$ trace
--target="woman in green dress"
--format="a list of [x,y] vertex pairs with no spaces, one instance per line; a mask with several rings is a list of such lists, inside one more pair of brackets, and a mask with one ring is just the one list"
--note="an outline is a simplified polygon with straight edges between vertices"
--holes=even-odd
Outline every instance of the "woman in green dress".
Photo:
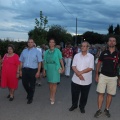
[[44,75],[48,76],[47,77],[48,82],[49,84],[50,94],[50,98],[51,104],[54,104],[55,100],[55,96],[57,87],[57,83],[60,82],[60,73],[63,73],[64,71],[64,66],[62,58],[62,55],[59,49],[55,48],[55,41],[54,39],[50,39],[49,42],[49,46],[51,48],[47,50],[44,55]]

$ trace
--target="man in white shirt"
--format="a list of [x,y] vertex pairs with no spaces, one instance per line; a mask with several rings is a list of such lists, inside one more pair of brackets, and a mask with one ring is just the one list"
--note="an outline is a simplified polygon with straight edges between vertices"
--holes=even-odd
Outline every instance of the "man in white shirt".
[[[81,112],[81,113],[85,113],[85,108],[87,101],[90,88],[92,81],[92,71],[94,68],[94,56],[92,54],[88,53],[89,45],[89,43],[85,41],[81,45],[81,53],[76,54],[74,57],[72,65],[72,68],[74,72],[74,74],[72,78],[71,88],[72,98],[72,105],[70,109],[68,110],[71,111],[72,111],[77,108],[78,104],[78,99],[79,101],[79,107]],[[79,96],[81,92],[81,96],[80,101],[79,98]]]

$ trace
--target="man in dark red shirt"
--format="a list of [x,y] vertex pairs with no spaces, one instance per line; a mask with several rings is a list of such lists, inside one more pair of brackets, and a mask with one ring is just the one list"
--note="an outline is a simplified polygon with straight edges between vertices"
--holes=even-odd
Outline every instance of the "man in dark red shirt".
[[[117,80],[118,79],[117,74],[117,67],[119,63],[120,65],[120,56],[118,52],[117,52],[115,47],[116,45],[116,38],[114,36],[110,36],[112,37],[109,37],[108,42],[108,50],[103,51],[100,56],[97,64],[96,71],[96,82],[98,82],[97,88],[98,96],[98,110],[95,114],[94,117],[98,118],[101,114],[102,116],[102,110],[101,112],[102,104],[104,99],[104,95],[105,91],[107,92],[106,101],[106,106],[104,112],[107,117],[110,117],[109,108],[112,100],[112,96],[116,94]],[[100,69],[101,64],[102,63],[101,73],[98,77],[99,68]],[[120,79],[119,81],[119,86],[120,84]]]

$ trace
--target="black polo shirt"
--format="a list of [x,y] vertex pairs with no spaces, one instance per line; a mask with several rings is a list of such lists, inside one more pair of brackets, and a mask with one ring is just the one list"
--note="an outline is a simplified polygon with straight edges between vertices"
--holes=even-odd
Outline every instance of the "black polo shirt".
[[102,62],[102,66],[101,71],[102,74],[108,76],[109,77],[113,77],[117,76],[117,67],[119,63],[120,65],[120,54],[116,51],[115,51],[111,54],[109,50],[106,50],[102,52],[99,58],[99,62]]

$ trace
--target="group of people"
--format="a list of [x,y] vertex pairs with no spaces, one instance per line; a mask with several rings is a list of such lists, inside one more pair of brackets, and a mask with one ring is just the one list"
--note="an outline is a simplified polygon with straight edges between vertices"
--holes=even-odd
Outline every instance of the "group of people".
[[[74,72],[72,79],[71,85],[72,105],[68,111],[72,111],[78,107],[78,103],[81,113],[85,113],[85,107],[87,103],[89,93],[92,82],[92,72],[94,69],[94,64],[95,62],[94,55],[93,55],[87,51],[89,51],[90,44],[86,41],[82,43],[80,48],[80,52],[76,54],[73,56],[74,52],[69,42],[66,46],[61,52],[59,48],[56,48],[56,46],[55,39],[50,39],[49,42],[49,47],[50,48],[45,51],[44,50],[44,55],[34,46],[35,44],[33,39],[29,39],[28,42],[28,47],[22,51],[20,57],[16,54],[14,52],[15,49],[13,45],[9,45],[7,51],[8,49],[8,53],[5,54],[2,60],[1,79],[1,85],[2,89],[7,87],[9,89],[9,93],[7,97],[9,101],[13,101],[14,97],[14,93],[18,86],[18,81],[19,77],[21,77],[23,86],[27,94],[27,104],[31,104],[33,101],[35,89],[36,79],[40,77],[41,66],[43,66],[43,76],[46,76],[49,84],[50,96],[50,103],[53,104],[55,103],[55,98],[57,87],[57,83],[61,82],[60,81],[60,74],[65,72],[65,76],[69,78],[70,74],[71,63],[72,61],[72,68]],[[120,81],[117,75],[117,68],[120,63],[120,54],[116,50],[115,45],[116,47],[116,39],[114,36],[110,36],[108,40],[108,49],[103,51],[99,54],[97,64],[96,66],[95,79],[98,84],[97,83],[98,101],[98,109],[95,114],[94,117],[98,117],[103,114],[102,113],[102,104],[104,99],[104,95],[107,88],[106,104],[104,112],[107,117],[110,117],[109,108],[112,100],[112,96],[116,94],[117,81],[118,79],[118,83],[120,86]],[[99,73],[99,69],[101,68],[100,75]]]

